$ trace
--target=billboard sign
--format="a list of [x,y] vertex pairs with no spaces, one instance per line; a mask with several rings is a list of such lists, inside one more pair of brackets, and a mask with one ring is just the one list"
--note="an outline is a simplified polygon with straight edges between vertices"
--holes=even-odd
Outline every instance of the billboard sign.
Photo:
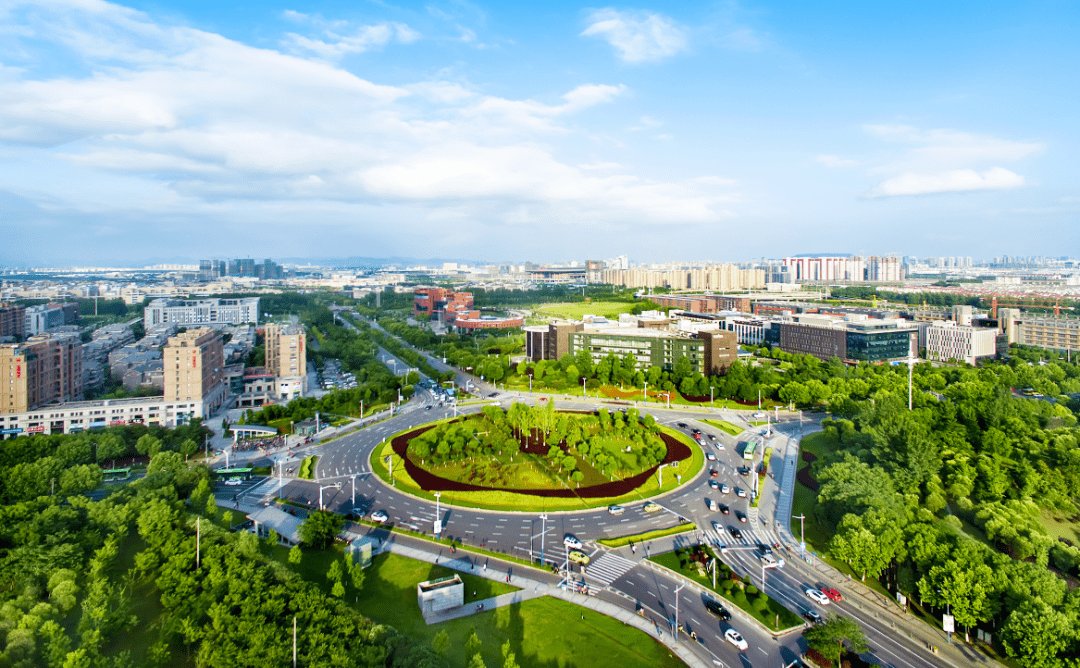
[[950,634],[955,632],[955,623],[954,616],[946,614],[947,615],[943,615],[943,630]]

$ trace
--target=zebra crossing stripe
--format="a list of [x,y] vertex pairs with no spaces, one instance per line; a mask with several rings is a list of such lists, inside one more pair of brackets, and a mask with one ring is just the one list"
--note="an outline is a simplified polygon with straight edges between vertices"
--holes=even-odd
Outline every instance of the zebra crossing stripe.
[[597,581],[606,586],[610,584],[634,567],[635,563],[611,553],[605,553],[587,566],[586,577]]

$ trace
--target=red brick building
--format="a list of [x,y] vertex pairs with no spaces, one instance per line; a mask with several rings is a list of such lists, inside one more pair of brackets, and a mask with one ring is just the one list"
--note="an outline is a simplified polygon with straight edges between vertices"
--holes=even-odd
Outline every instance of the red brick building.
[[469,312],[473,310],[473,294],[466,292],[456,292],[440,288],[430,287],[419,287],[414,290],[414,315],[419,316],[425,315],[444,321],[449,313]]

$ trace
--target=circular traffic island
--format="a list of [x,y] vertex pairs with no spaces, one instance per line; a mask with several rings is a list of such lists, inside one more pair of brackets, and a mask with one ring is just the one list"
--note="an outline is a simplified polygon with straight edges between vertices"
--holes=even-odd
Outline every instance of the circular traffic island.
[[428,498],[439,492],[443,501],[465,506],[511,510],[573,510],[641,500],[673,489],[699,472],[704,460],[700,449],[681,434],[656,423],[651,416],[640,417],[636,409],[611,412],[603,409],[595,413],[556,411],[551,403],[533,407],[514,403],[507,411],[497,406],[485,406],[480,413],[425,425],[399,434],[373,453],[372,469],[384,478],[400,490]]

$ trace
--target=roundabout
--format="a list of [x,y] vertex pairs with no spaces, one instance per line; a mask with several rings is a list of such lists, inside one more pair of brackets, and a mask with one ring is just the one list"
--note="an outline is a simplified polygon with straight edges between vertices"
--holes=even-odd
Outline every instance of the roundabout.
[[394,434],[370,454],[371,471],[398,492],[433,501],[437,493],[444,504],[491,510],[527,511],[572,511],[645,501],[652,497],[668,493],[693,479],[702,469],[705,457],[699,447],[679,432],[656,422],[651,415],[640,416],[636,410],[614,411],[555,410],[551,404],[537,407],[513,403],[508,409],[486,405],[479,413],[429,422]]

